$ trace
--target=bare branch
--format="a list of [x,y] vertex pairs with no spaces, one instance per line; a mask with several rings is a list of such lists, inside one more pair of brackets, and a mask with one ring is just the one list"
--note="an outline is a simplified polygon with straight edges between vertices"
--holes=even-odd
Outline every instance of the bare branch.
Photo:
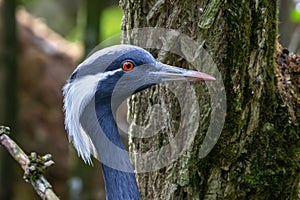
[[26,182],[30,182],[37,193],[42,199],[49,200],[59,200],[59,199],[54,192],[51,185],[45,178],[43,174],[46,168],[50,166],[55,163],[51,160],[51,156],[52,155],[48,154],[44,156],[39,156],[35,153],[33,153],[28,157],[24,152],[8,135],[10,131],[9,127],[0,126],[0,144],[5,147],[12,156],[20,165],[24,171],[24,178]]

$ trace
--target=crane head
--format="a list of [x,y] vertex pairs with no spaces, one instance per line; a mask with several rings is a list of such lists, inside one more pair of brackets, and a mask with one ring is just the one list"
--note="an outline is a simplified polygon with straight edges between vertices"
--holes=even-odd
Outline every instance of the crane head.
[[134,93],[138,92],[151,86],[160,83],[172,81],[208,81],[215,80],[215,78],[207,74],[195,71],[175,67],[158,62],[150,53],[140,47],[129,45],[117,45],[103,49],[95,53],[78,66],[78,67],[72,75],[70,79],[70,83],[75,80],[93,76],[98,81],[96,91],[101,89],[101,98],[109,97],[114,93],[119,97],[127,97]]
[[79,154],[86,161],[90,161],[90,154],[97,154],[93,144],[89,136],[81,127],[80,120],[82,113],[92,99],[96,97],[102,102],[111,101],[113,96],[117,101],[116,106],[129,96],[156,84],[172,81],[208,81],[215,80],[215,78],[207,74],[195,71],[180,68],[164,64],[158,61],[148,52],[140,47],[129,45],[116,45],[97,51],[80,64],[73,73],[63,89],[64,97],[65,124],[69,134],[69,138],[74,144]]

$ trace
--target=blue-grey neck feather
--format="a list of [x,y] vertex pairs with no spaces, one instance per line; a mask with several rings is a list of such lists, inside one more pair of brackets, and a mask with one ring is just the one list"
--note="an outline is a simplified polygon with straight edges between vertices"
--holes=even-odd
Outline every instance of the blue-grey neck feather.
[[90,136],[96,148],[100,160],[102,164],[103,173],[105,182],[106,194],[106,199],[111,200],[139,200],[140,198],[137,184],[133,168],[128,155],[121,140],[114,117],[113,111],[111,108],[111,102],[109,98],[102,98],[98,93],[102,93],[99,90],[96,94],[94,99],[88,104],[81,117],[81,123],[86,132],[92,133]]
[[106,191],[106,199],[109,200],[139,200],[140,198],[137,185],[136,183],[135,176],[133,173],[123,172],[109,167],[103,164],[102,165],[102,170],[104,175]]
[[[129,199],[134,200],[139,200],[139,193],[134,172],[130,162],[129,156],[125,153],[125,161],[127,165],[131,167],[131,172],[125,172],[117,170],[103,164],[102,166],[106,188],[106,193],[107,199],[112,200],[120,199],[125,200]],[[111,107],[109,101],[105,103],[103,98],[99,102],[96,94],[96,110],[97,118],[102,129],[107,138],[115,145],[120,148],[126,150],[121,140],[114,118],[114,116],[111,109],[106,109]],[[111,152],[108,148],[105,153]],[[101,153],[102,152],[98,153],[101,161]],[[113,157],[114,155],[110,155]]]
[[[106,193],[107,199],[112,200],[120,199],[128,200],[126,199],[139,200],[139,193],[134,172],[132,168],[131,168],[131,172],[124,172],[110,167],[103,164],[102,165],[106,189]],[[125,149],[118,132],[116,124],[111,122],[111,118],[113,121],[113,115],[109,115],[109,117],[106,113],[104,118],[102,118],[101,110],[98,114],[101,119],[99,119],[101,127],[103,128],[105,134],[109,139],[113,143],[120,148]],[[127,161],[127,165],[131,167],[131,164],[128,155],[124,155]],[[99,155],[100,159],[101,161],[101,155]],[[111,155],[112,157],[115,155]]]

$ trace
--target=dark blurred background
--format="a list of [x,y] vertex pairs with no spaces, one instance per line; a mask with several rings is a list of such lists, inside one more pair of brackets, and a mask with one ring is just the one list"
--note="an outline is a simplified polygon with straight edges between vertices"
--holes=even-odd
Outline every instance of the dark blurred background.
[[[82,200],[89,199],[105,199],[105,193],[99,164],[94,159],[94,166],[85,165],[82,160],[78,158],[73,146],[69,144],[63,123],[62,100],[61,90],[66,80],[74,69],[96,46],[109,38],[113,38],[106,42],[103,46],[120,42],[122,13],[117,0],[86,0],[0,0],[0,125],[9,125],[12,130],[11,137],[28,153],[34,151],[41,155],[51,153],[56,164],[47,171],[46,177],[52,184],[56,193],[63,199]],[[30,185],[22,180],[23,172],[5,149],[0,148],[0,200],[25,200],[39,199]],[[281,0],[279,7],[279,42],[293,52],[300,52],[300,0]]]

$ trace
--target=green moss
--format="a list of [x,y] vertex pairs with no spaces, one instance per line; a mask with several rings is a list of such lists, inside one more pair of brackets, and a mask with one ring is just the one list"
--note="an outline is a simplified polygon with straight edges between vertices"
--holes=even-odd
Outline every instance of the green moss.
[[[287,149],[286,146],[289,141],[282,138],[282,134],[288,134],[287,130],[279,133],[274,129],[269,127],[260,132],[257,129],[258,134],[252,145],[259,148],[250,150],[252,151],[251,157],[244,157],[251,162],[250,168],[245,173],[237,174],[237,176],[241,175],[238,180],[242,183],[245,189],[251,189],[251,193],[267,198],[273,197],[277,199],[296,199],[297,193],[297,186],[300,176],[299,174],[300,170],[298,160],[294,158],[300,155],[298,154],[299,148],[291,147],[291,149]],[[251,148],[249,143],[248,148]]]

